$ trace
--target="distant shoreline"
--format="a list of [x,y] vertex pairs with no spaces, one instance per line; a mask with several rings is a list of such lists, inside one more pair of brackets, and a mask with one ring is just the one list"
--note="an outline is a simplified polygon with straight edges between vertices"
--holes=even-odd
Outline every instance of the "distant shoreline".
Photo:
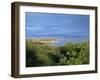
[[33,44],[47,44],[53,46],[63,46],[68,43],[80,43],[89,42],[89,40],[73,40],[63,39],[49,38],[27,38],[26,41],[29,40],[31,40]]

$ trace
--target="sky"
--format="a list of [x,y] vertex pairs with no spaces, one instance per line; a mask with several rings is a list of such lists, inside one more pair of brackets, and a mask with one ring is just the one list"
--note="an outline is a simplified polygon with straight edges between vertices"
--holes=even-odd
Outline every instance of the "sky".
[[68,38],[72,38],[79,39],[77,38],[85,39],[89,39],[89,15],[84,15],[68,14],[60,14],[50,13],[46,13],[30,12],[26,12],[25,15],[26,34],[26,38],[30,37],[31,38],[46,38],[48,37],[59,38],[63,39]]

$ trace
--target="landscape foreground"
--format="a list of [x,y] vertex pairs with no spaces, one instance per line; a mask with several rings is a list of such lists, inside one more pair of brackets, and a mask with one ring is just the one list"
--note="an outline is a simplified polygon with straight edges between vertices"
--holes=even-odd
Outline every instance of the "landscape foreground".
[[39,43],[34,43],[34,41],[30,39],[27,39],[26,42],[26,67],[33,67],[48,66],[53,66],[68,65],[76,65],[89,64],[89,41],[82,42],[76,43],[71,42],[64,44],[66,45],[60,46],[55,46],[47,44]]

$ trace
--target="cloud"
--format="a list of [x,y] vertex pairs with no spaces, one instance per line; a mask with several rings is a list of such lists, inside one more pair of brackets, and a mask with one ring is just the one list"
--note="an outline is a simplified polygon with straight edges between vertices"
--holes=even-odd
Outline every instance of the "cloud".
[[29,36],[34,36],[34,37],[38,36],[36,37],[40,36],[49,37],[47,36],[51,37],[54,36],[58,37],[71,35],[69,36],[76,36],[74,35],[79,36],[79,35],[83,36],[81,35],[88,36],[89,34],[89,18],[88,16],[72,15],[55,14],[39,13],[28,13],[26,16],[26,35]]
[[43,27],[35,26],[31,27],[26,27],[26,30],[34,31],[35,30],[40,30],[45,29]]

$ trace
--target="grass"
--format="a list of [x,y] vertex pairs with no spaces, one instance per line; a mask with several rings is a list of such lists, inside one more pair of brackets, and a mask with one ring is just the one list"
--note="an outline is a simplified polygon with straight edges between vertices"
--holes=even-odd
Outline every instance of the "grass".
[[74,43],[70,42],[72,43],[68,43],[63,46],[50,46],[46,44],[42,45],[44,44],[34,44],[33,45],[32,40],[26,40],[26,67],[30,67],[43,66],[52,66],[67,65],[78,65],[85,64],[89,64],[89,43],[87,40],[86,42]]

